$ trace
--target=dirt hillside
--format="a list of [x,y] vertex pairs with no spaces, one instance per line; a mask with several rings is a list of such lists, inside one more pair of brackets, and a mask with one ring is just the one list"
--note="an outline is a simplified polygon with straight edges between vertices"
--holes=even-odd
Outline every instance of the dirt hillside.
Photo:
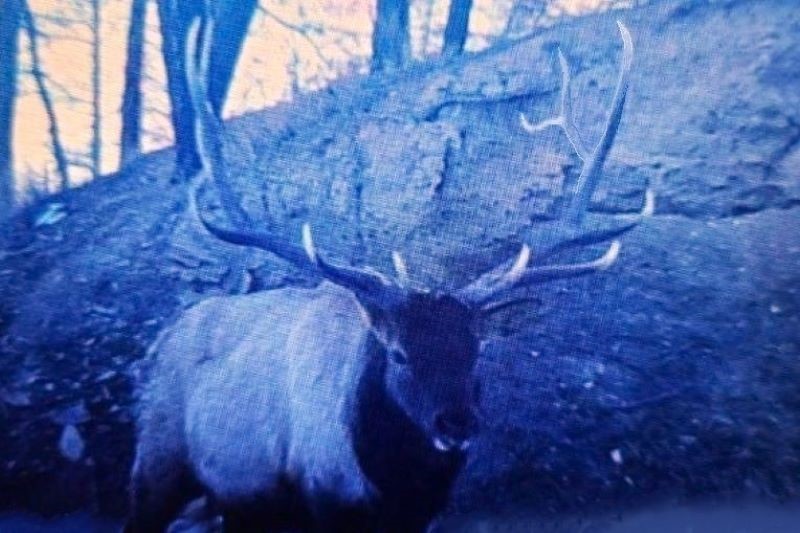
[[[779,498],[796,496],[800,485],[800,196],[800,14],[793,0],[668,1],[645,8],[575,19],[524,41],[452,62],[420,65],[392,77],[353,79],[279,107],[230,122],[227,159],[245,208],[279,235],[298,235],[301,221],[312,221],[320,247],[329,257],[390,271],[390,250],[403,250],[415,283],[439,288],[457,285],[512,254],[524,240],[536,251],[536,226],[549,217],[565,182],[580,171],[580,160],[555,128],[533,136],[520,129],[519,112],[539,121],[557,110],[560,79],[555,50],[560,47],[573,69],[576,119],[587,141],[597,138],[614,85],[621,46],[614,19],[623,18],[634,36],[636,48],[630,94],[619,136],[593,207],[597,212],[636,211],[648,183],[657,191],[657,215],[625,238],[620,261],[605,274],[529,290],[530,302],[499,312],[491,325],[485,359],[485,428],[453,506],[462,509],[518,500],[547,513],[612,501],[633,502],[662,495],[753,494]],[[2,230],[0,258],[0,507],[52,512],[85,508],[121,514],[132,447],[132,389],[148,343],[179,310],[205,295],[316,281],[264,253],[240,252],[201,235],[185,214],[187,186],[173,181],[170,150],[143,157],[127,170],[30,206]]]

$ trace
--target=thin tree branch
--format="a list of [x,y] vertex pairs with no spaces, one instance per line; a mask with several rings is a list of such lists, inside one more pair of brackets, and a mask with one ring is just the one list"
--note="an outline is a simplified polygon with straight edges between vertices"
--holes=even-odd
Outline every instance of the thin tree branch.
[[53,102],[45,80],[45,76],[41,68],[41,62],[38,45],[38,33],[36,27],[35,20],[27,0],[21,0],[22,16],[23,24],[27,35],[32,67],[31,72],[35,80],[49,123],[49,131],[53,153],[60,181],[61,188],[66,188],[70,186],[69,163],[63,146],[61,142],[59,126]]

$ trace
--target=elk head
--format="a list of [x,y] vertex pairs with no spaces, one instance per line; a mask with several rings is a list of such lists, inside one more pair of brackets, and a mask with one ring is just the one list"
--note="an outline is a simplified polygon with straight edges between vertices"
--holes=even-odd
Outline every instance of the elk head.
[[[593,150],[587,149],[572,121],[570,109],[570,76],[565,57],[559,52],[562,80],[561,112],[558,117],[533,126],[522,116],[522,126],[531,133],[552,125],[562,127],[583,162],[582,171],[560,207],[558,219],[542,226],[536,249],[537,260],[533,261],[531,248],[524,243],[517,256],[502,263],[463,288],[445,293],[410,288],[406,265],[398,252],[393,253],[396,275],[393,280],[370,269],[335,264],[323,258],[315,248],[309,223],[302,226],[302,249],[297,243],[262,230],[239,205],[226,177],[220,149],[220,123],[207,106],[203,88],[207,65],[207,47],[201,46],[211,35],[210,23],[206,25],[203,37],[198,34],[199,25],[195,23],[190,34],[190,44],[196,41],[200,49],[187,51],[190,87],[197,117],[198,148],[203,166],[202,174],[217,186],[228,223],[223,226],[209,220],[197,207],[194,190],[189,205],[209,234],[226,242],[266,250],[299,266],[313,266],[324,279],[348,290],[355,298],[386,362],[383,386],[393,400],[428,437],[435,448],[445,452],[465,449],[476,427],[475,407],[478,388],[474,370],[479,351],[481,320],[500,302],[513,302],[516,288],[553,280],[593,273],[606,269],[614,263],[620,250],[620,242],[613,239],[632,229],[654,211],[654,194],[646,190],[644,206],[638,214],[602,216],[588,213],[589,202],[602,176],[602,169],[617,132],[626,98],[633,47],[629,32],[622,23],[618,23],[623,43],[622,64],[610,112],[599,142]],[[571,247],[604,244],[608,246],[599,258],[586,262],[550,265],[546,259]]]

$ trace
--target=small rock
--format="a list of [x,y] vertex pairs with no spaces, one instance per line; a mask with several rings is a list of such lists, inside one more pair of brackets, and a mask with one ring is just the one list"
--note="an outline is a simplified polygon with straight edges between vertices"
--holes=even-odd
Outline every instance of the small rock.
[[73,462],[80,460],[83,455],[84,449],[85,447],[84,442],[77,428],[73,425],[67,425],[63,428],[59,443],[59,449],[63,457]]
[[117,312],[115,308],[110,308],[98,305],[94,304],[96,305],[92,305],[90,309],[93,313],[104,316],[114,316]]
[[67,216],[65,208],[65,204],[56,202],[54,203],[49,203],[42,212],[35,220],[34,227],[38,227],[55,224]]
[[23,407],[31,405],[31,399],[27,393],[20,391],[11,391],[0,387],[0,401],[1,401],[13,407]]
[[96,379],[97,383],[98,382],[106,381],[113,378],[117,376],[119,374],[114,370],[107,370],[99,375]]
[[621,451],[618,449],[614,449],[610,451],[610,456],[612,460],[615,464],[621,465],[623,463],[623,459]]

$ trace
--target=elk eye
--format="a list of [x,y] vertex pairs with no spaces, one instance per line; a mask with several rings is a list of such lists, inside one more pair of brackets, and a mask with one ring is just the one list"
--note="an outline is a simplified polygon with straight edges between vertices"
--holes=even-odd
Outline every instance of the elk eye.
[[397,364],[404,365],[408,363],[408,359],[406,354],[402,350],[395,348],[389,350],[388,354],[391,360]]

